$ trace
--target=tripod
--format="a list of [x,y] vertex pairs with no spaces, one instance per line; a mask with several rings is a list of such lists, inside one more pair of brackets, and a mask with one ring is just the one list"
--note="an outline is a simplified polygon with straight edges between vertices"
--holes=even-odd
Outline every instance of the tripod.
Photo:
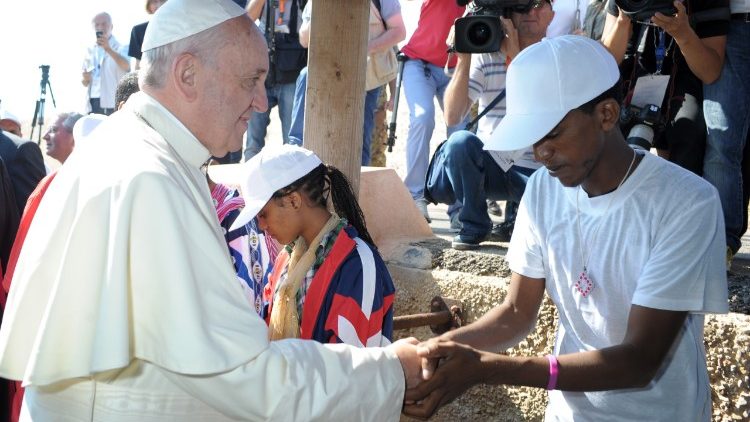
[[36,103],[34,114],[32,121],[30,139],[33,139],[34,130],[35,126],[38,126],[37,141],[40,145],[44,122],[44,117],[46,98],[47,87],[48,87],[52,98],[53,106],[56,106],[54,95],[52,91],[51,83],[49,81],[49,73],[50,65],[40,65],[39,67],[42,72],[42,76],[40,84],[40,96]]

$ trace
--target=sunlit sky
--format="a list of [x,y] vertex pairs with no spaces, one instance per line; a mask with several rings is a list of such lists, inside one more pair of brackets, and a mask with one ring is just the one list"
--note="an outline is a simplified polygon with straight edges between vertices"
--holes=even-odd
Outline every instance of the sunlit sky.
[[[60,1],[46,0],[0,0],[0,14],[2,21],[0,28],[0,42],[2,46],[2,61],[0,65],[0,108],[10,111],[26,123],[32,120],[36,101],[40,98],[41,64],[50,65],[50,80],[58,111],[84,111],[86,89],[81,84],[81,67],[87,46],[95,44],[95,37],[91,22],[92,17],[101,11],[109,12],[113,19],[113,34],[118,41],[128,44],[131,27],[148,19],[144,8],[145,0],[64,0]],[[48,123],[56,112],[48,89],[46,97],[45,119]]]

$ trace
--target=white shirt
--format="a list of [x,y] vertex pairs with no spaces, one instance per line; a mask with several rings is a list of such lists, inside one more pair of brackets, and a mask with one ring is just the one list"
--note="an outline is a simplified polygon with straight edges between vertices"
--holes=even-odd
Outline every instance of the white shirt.
[[[607,421],[661,420],[666,421],[711,420],[711,399],[703,345],[703,314],[728,312],[726,271],[724,264],[725,242],[722,212],[717,191],[703,179],[651,154],[646,154],[640,164],[620,188],[608,194],[590,198],[580,188],[565,188],[543,168],[530,177],[520,206],[507,258],[512,271],[529,277],[545,279],[546,290],[558,309],[559,321],[555,350],[556,355],[599,349],[620,344],[624,338],[631,305],[689,313],[678,339],[655,379],[645,388],[596,392],[551,392],[546,420]],[[572,287],[583,268],[582,245],[588,273],[595,285],[586,299]],[[582,236],[576,230],[579,213]]]
[[[294,340],[269,343],[266,326],[245,299],[236,277],[200,165],[209,158],[209,151],[165,108],[142,92],[131,96],[124,109],[107,118],[68,159],[46,192],[31,225],[17,265],[0,334],[0,376],[23,381],[27,392],[24,411],[39,420],[134,420],[142,421],[243,419],[248,420],[299,420],[330,419],[398,420],[404,388],[402,367],[393,352],[380,348],[362,349]],[[101,159],[116,150],[116,160]],[[366,407],[360,398],[369,398]]]
[[[100,107],[114,109],[115,107],[115,95],[118,82],[128,71],[122,70],[114,59],[101,47],[95,45],[88,48],[85,59],[84,70],[92,72],[92,80],[88,88],[88,98],[100,98]],[[128,44],[122,45],[111,35],[109,39],[110,46],[115,52],[127,60],[128,54]]]
[[[485,53],[483,54],[472,54],[468,91],[469,98],[473,102],[478,102],[478,112],[480,113],[506,88],[506,56],[501,53]],[[487,151],[501,168],[506,173],[513,165],[535,169],[541,166],[534,158],[532,147],[528,147],[520,150],[510,151]],[[489,139],[492,133],[506,114],[506,102],[504,98],[494,106],[492,110],[483,116],[477,123],[477,137],[483,142]]]

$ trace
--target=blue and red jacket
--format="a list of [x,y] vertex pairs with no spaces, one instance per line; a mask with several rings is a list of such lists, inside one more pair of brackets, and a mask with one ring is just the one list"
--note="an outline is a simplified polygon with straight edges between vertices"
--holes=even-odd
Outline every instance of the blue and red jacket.
[[[389,273],[379,253],[368,244],[357,236],[356,230],[350,225],[340,231],[332,247],[314,276],[306,295],[303,306],[300,327],[300,338],[316,340],[322,343],[344,343],[360,347],[384,346],[391,343],[393,327],[393,304],[395,288]],[[264,292],[269,304],[266,321],[270,319],[273,294],[280,277],[290,258],[289,254],[285,249],[278,256]]]

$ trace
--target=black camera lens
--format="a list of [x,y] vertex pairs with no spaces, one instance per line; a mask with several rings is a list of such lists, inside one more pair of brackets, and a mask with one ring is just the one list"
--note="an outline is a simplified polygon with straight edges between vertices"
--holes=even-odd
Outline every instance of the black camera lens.
[[504,36],[500,22],[497,16],[468,16],[456,20],[455,27],[455,47],[457,52],[466,53],[490,53],[499,51],[501,43]]
[[490,39],[492,35],[490,27],[488,26],[486,22],[480,22],[482,21],[476,23],[467,29],[467,36],[470,42],[476,45],[483,45],[487,43]]

